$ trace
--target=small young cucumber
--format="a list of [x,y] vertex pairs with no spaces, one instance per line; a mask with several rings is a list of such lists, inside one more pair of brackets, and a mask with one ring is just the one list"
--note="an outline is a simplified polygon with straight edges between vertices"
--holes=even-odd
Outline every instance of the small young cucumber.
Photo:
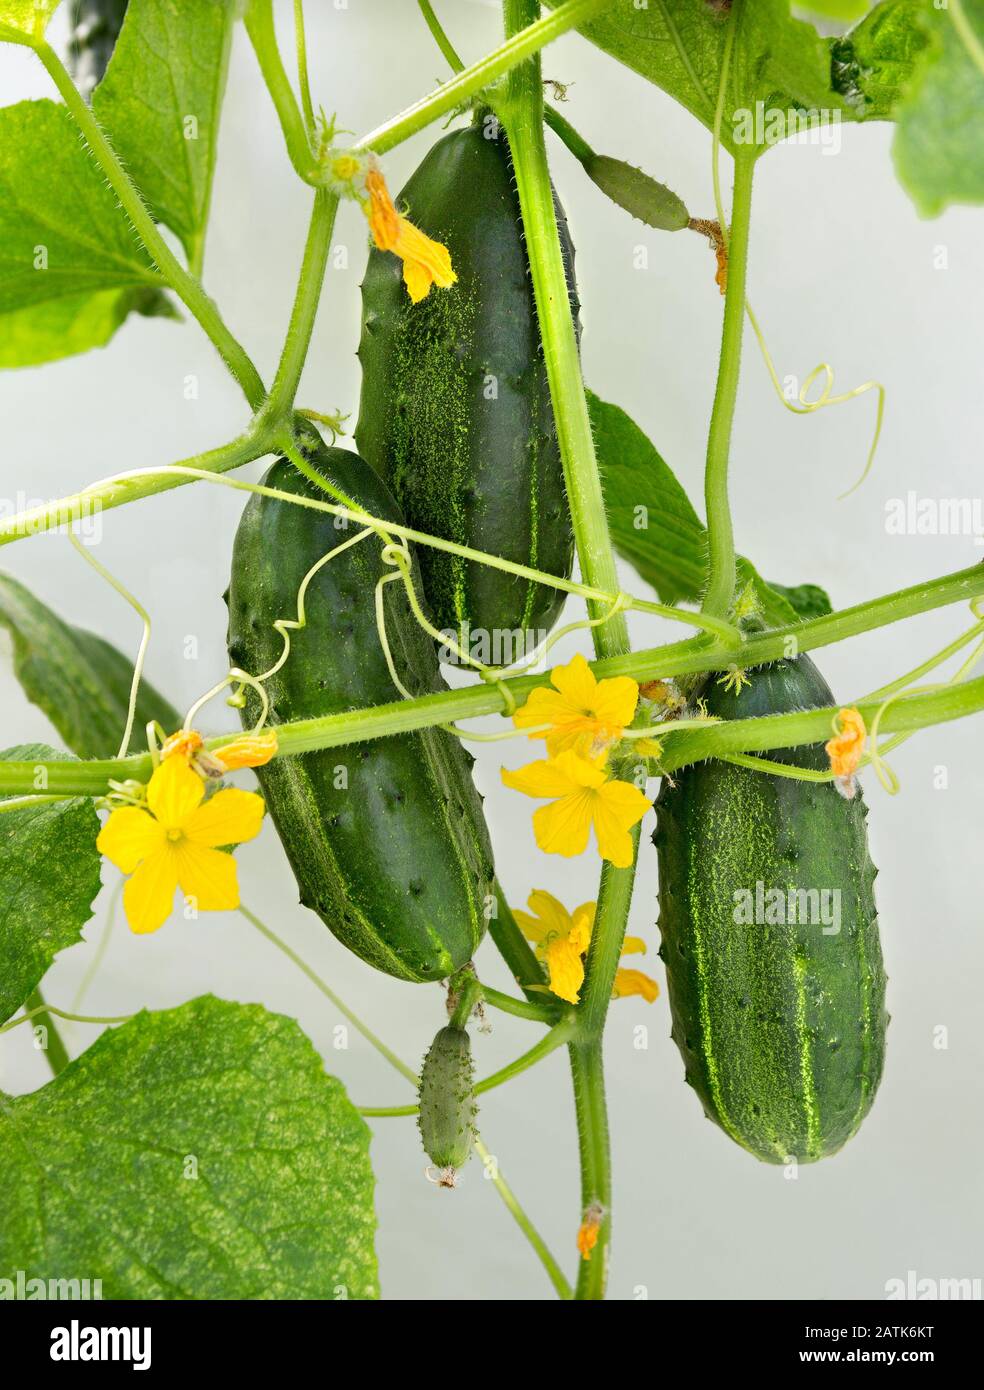
[[455,1187],[457,1173],[465,1164],[470,1154],[474,1138],[474,1122],[477,1111],[473,1087],[473,1065],[469,1035],[464,1029],[449,1024],[438,1032],[424,1060],[420,1077],[418,1122],[424,1150],[439,1173],[438,1184],[445,1187]]
[[[572,531],[513,171],[506,138],[493,118],[485,116],[470,127],[447,135],[432,148],[401,193],[397,203],[422,230],[448,247],[458,280],[450,289],[433,290],[420,304],[409,301],[396,257],[372,249],[363,286],[363,328],[359,352],[363,373],[357,440],[360,452],[391,486],[413,528],[563,577],[570,577],[573,552]],[[436,549],[420,551],[425,589],[437,628],[444,632],[469,631],[480,658],[490,665],[508,665],[555,623],[565,597],[554,590]],[[572,249],[561,208],[557,208],[573,305],[577,312]]]
[[[455,737],[435,728],[275,760],[259,770],[261,788],[298,882],[303,903],[314,910],[344,944],[371,965],[401,979],[420,982],[443,979],[468,962],[483,936],[493,875],[492,854],[481,805],[471,777],[472,759]],[[273,724],[340,713],[399,700],[377,634],[373,597],[380,574],[393,572],[383,559],[381,539],[374,534],[325,562],[311,577],[305,597],[306,625],[290,633],[290,656],[266,683]],[[326,553],[358,533],[357,522],[339,529],[330,514],[254,494],[244,511],[236,537],[229,593],[229,652],[233,664],[252,675],[262,675],[279,662],[284,642],[274,623],[297,618],[300,585]],[[401,582],[385,587],[386,633],[398,675],[414,696],[444,689],[433,642],[414,621]],[[382,481],[352,452],[322,447],[310,456],[318,472],[354,506],[399,524],[400,512]],[[337,501],[282,459],[265,475],[266,486],[323,501]],[[249,692],[242,722],[250,728],[259,716],[259,699]]]
[[[882,1074],[886,1028],[885,983],[873,889],[876,872],[868,853],[865,806],[860,794],[846,800],[833,784],[789,779],[714,760],[687,767],[665,781],[657,801],[661,956],[665,962],[675,1041],[683,1057],[687,1080],[700,1098],[707,1115],[738,1143],[766,1162],[813,1161],[835,1152],[853,1135],[870,1108]],[[804,656],[751,671],[751,684],[736,694],[712,679],[705,693],[708,712],[727,720],[832,705],[833,695],[812,661]],[[789,765],[821,770],[829,766],[822,744],[771,751],[764,756]]]

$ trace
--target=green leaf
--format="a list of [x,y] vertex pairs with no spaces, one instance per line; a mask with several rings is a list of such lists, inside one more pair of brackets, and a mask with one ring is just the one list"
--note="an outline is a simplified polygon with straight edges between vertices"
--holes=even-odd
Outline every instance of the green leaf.
[[928,0],[883,0],[846,35],[831,42],[833,84],[846,102],[850,118],[857,121],[894,119],[899,104],[911,85],[917,62],[930,40],[921,19],[927,10]]
[[105,76],[93,94],[93,110],[110,134],[115,148],[157,219],[166,223],[181,239],[192,266],[198,262],[208,214],[230,46],[236,10],[233,0],[132,0]]
[[106,1299],[369,1299],[377,1296],[372,1175],[367,1127],[296,1023],[256,1005],[241,1005],[206,996],[169,1011],[142,1014],[106,1033],[54,1080],[29,1096],[0,1099],[0,1190],[4,1195],[4,1218],[0,1226],[0,1271],[24,1270],[27,1278],[99,1278]]
[[146,317],[165,317],[180,320],[181,315],[162,291],[146,288],[106,290],[92,294],[82,293],[36,304],[0,316],[0,369],[36,365],[105,346],[131,311]]
[[[0,1024],[12,1016],[23,1005],[45,974],[56,954],[82,940],[81,930],[92,914],[92,904],[100,889],[100,855],[94,847],[100,824],[90,801],[73,800],[4,811],[0,802]],[[42,744],[12,747],[0,753],[0,760],[38,762],[65,759],[67,755]]]
[[[775,120],[767,143],[773,143],[792,127],[789,111],[825,111],[842,106],[840,97],[831,90],[829,49],[810,23],[792,18],[789,0],[746,0],[739,14],[722,125],[722,142],[730,151],[760,142],[755,120],[758,102]],[[600,16],[581,27],[581,32],[605,51],[667,92],[709,127],[713,128],[729,19],[728,8],[701,0],[650,0],[642,7],[633,0],[615,0]],[[546,0],[553,9],[561,0]]]
[[61,0],[0,0],[0,40],[23,43],[30,43],[32,39],[43,37],[47,25]]
[[[86,153],[67,109],[53,101],[25,101],[0,109],[0,328],[12,326],[28,361],[46,360],[107,341],[108,291],[116,294],[115,313],[121,309],[121,291],[129,295],[129,307],[147,303],[148,291],[156,291],[162,281],[120,211],[114,195]],[[59,354],[53,328],[61,311],[63,323],[74,325]],[[95,310],[83,310],[81,300],[97,295],[104,296]],[[14,365],[15,350],[9,341],[4,349],[4,363]],[[32,315],[11,319],[25,310],[37,311]]]
[[792,608],[796,618],[804,620],[825,616],[833,611],[829,596],[821,587],[813,584],[803,584],[792,587],[783,586],[773,582],[769,586],[773,594],[782,599]]
[[[707,555],[706,529],[676,477],[645,434],[624,411],[588,392],[588,401],[613,543],[618,551],[656,591],[663,603],[698,602],[705,586]],[[797,621],[798,603],[829,604],[823,591],[813,586],[802,586],[809,596],[796,589],[779,592],[763,580],[748,560],[738,559],[739,585],[754,582],[764,618],[773,627]]]
[[961,0],[961,20],[952,8],[940,10],[926,6],[921,13],[928,41],[919,56],[911,87],[899,106],[893,154],[899,179],[923,216],[936,216],[951,204],[978,204],[984,201],[984,0]]
[[[106,641],[85,630],[70,626],[14,579],[0,572],[0,626],[9,630],[14,643],[14,671],[29,699],[44,711],[67,746],[81,758],[115,757],[126,722],[133,663]],[[169,733],[181,727],[181,715],[151,686],[143,682],[138,697],[133,743],[135,751],[143,746],[145,725],[156,718]]]

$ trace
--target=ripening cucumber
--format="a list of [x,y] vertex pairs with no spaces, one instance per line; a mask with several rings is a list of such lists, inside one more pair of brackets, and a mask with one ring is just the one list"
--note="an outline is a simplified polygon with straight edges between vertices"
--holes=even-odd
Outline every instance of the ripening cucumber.
[[420,1076],[418,1122],[424,1149],[440,1174],[439,1186],[455,1187],[457,1172],[469,1158],[474,1138],[474,1122],[477,1111],[473,1086],[473,1065],[470,1041],[467,1031],[452,1024],[445,1027],[437,1033],[423,1063]]
[[[469,961],[484,933],[493,873],[492,854],[480,801],[471,778],[472,759],[456,738],[436,728],[277,759],[258,770],[263,794],[299,884],[302,903],[316,911],[341,942],[371,965],[399,978],[419,982],[443,979]],[[326,562],[312,578],[306,594],[306,627],[290,633],[291,655],[267,684],[274,725],[398,700],[377,634],[373,595],[380,573],[389,572],[375,534]],[[356,522],[338,530],[332,515],[255,494],[246,506],[236,536],[229,593],[229,653],[234,665],[257,676],[275,665],[284,647],[273,623],[296,618],[301,582],[321,557],[358,531]],[[414,696],[444,689],[433,643],[411,616],[402,583],[386,586],[386,631],[398,674]],[[399,510],[382,481],[352,452],[322,446],[309,457],[318,471],[356,505],[399,524]],[[306,496],[335,501],[282,459],[265,476],[267,486]],[[251,727],[260,709],[256,695],[250,692],[242,722]]]
[[[867,811],[860,793],[846,800],[832,783],[792,780],[713,759],[687,767],[665,780],[657,801],[661,956],[665,962],[675,1041],[683,1056],[686,1074],[710,1118],[738,1143],[766,1162],[813,1161],[835,1152],[853,1135],[870,1108],[882,1074],[886,1030],[885,983],[873,887],[876,870],[867,851]],[[810,658],[803,656],[750,671],[751,684],[736,694],[712,679],[705,692],[708,713],[733,719],[832,705],[834,696]],[[828,763],[822,744],[771,751],[763,756],[791,765],[826,771]]]
[[[360,453],[390,483],[411,527],[566,578],[570,576],[573,552],[571,522],[507,137],[488,115],[438,141],[399,194],[398,207],[428,235],[448,246],[458,280],[450,289],[432,289],[426,299],[413,305],[402,282],[400,261],[373,248],[363,284],[363,323],[359,353],[363,374],[357,438]],[[442,631],[485,634],[486,664],[505,665],[522,655],[521,642],[536,642],[555,622],[564,598],[557,591],[447,553],[422,547],[420,557],[425,589],[436,625]],[[557,208],[575,322],[578,310],[573,274],[573,252],[562,210]]]

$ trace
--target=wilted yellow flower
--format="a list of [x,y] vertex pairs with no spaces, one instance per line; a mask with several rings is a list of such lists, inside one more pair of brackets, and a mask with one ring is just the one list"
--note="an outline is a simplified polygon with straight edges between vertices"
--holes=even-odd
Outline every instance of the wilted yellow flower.
[[447,248],[427,236],[398,212],[391,199],[382,172],[372,167],[366,175],[366,189],[369,196],[368,218],[374,243],[380,250],[394,252],[403,262],[403,278],[412,301],[416,303],[427,297],[432,284],[444,289],[452,286],[457,280]]

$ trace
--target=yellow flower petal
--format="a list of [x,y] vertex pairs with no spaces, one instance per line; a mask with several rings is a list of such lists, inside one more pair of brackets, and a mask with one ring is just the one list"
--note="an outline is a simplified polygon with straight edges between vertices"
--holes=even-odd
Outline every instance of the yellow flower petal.
[[592,709],[599,684],[582,653],[577,653],[567,665],[554,668],[551,674],[551,682],[555,688],[569,703],[575,710],[588,711]]
[[218,792],[189,816],[184,822],[183,831],[188,840],[199,846],[214,848],[241,843],[252,839],[259,833],[265,809],[262,797],[233,787]]
[[656,981],[642,972],[634,969],[618,969],[616,975],[613,990],[613,998],[619,998],[631,996],[642,996],[646,1002],[651,1003],[658,997],[659,987]]
[[863,718],[859,711],[853,707],[840,710],[837,719],[838,732],[824,745],[830,760],[831,771],[839,778],[850,778],[859,765],[864,749],[866,738],[866,730]]
[[182,729],[167,739],[164,743],[161,750],[161,756],[163,760],[179,754],[188,760],[203,747],[203,739],[198,731]]
[[559,937],[567,938],[574,924],[562,903],[545,890],[533,890],[527,901],[530,913],[515,909],[513,914],[528,940],[536,944]]
[[579,1001],[579,991],[584,979],[584,967],[581,953],[569,940],[560,939],[550,943],[546,953],[546,960],[549,972],[551,992],[570,1003],[575,1004]]
[[240,901],[236,865],[232,855],[199,845],[185,839],[177,843],[174,851],[179,882],[184,895],[193,900],[198,909],[204,911],[232,910],[239,906]]
[[179,830],[204,797],[205,788],[201,777],[192,770],[182,755],[176,754],[163,760],[153,775],[148,787],[147,798],[149,809],[166,830]]
[[245,735],[235,739],[214,752],[213,756],[220,762],[225,770],[231,772],[242,768],[262,766],[269,762],[276,754],[278,747],[278,737],[275,730],[270,730],[257,735]]
[[540,849],[547,853],[557,853],[565,857],[573,857],[583,853],[587,846],[592,822],[593,800],[591,792],[587,790],[579,790],[562,797],[539,809],[533,814],[533,825],[536,842]]
[[[501,769],[502,782],[507,786],[533,798],[550,799],[567,795],[580,789],[581,784],[574,780],[566,766],[559,760],[539,760],[514,771]],[[600,773],[600,781],[604,781],[604,773]],[[564,758],[572,756],[564,753]]]
[[148,812],[136,807],[125,807],[113,811],[103,826],[96,841],[97,849],[125,874],[132,874],[139,863],[155,851],[160,850],[165,842],[165,830]]
[[415,303],[426,297],[433,284],[446,289],[457,281],[447,248],[429,237],[397,212],[387,189],[383,175],[378,169],[370,169],[366,177],[366,187],[369,198],[368,216],[373,240],[379,249],[392,252],[404,261],[403,275],[411,300]]
[[633,848],[629,830],[640,821],[651,807],[651,803],[634,784],[620,781],[610,781],[597,791],[592,803],[591,814],[600,854],[617,868],[630,867],[633,860]]
[[645,942],[640,938],[633,936],[626,936],[623,941],[622,955],[638,953],[644,955],[647,951],[647,947]]
[[590,944],[596,912],[596,903],[590,902],[577,907],[572,915],[572,927],[569,937],[570,942],[584,955]]
[[124,910],[130,927],[134,933],[145,934],[153,932],[160,928],[170,915],[178,882],[176,858],[170,846],[166,845],[147,857],[126,882],[123,895]]

